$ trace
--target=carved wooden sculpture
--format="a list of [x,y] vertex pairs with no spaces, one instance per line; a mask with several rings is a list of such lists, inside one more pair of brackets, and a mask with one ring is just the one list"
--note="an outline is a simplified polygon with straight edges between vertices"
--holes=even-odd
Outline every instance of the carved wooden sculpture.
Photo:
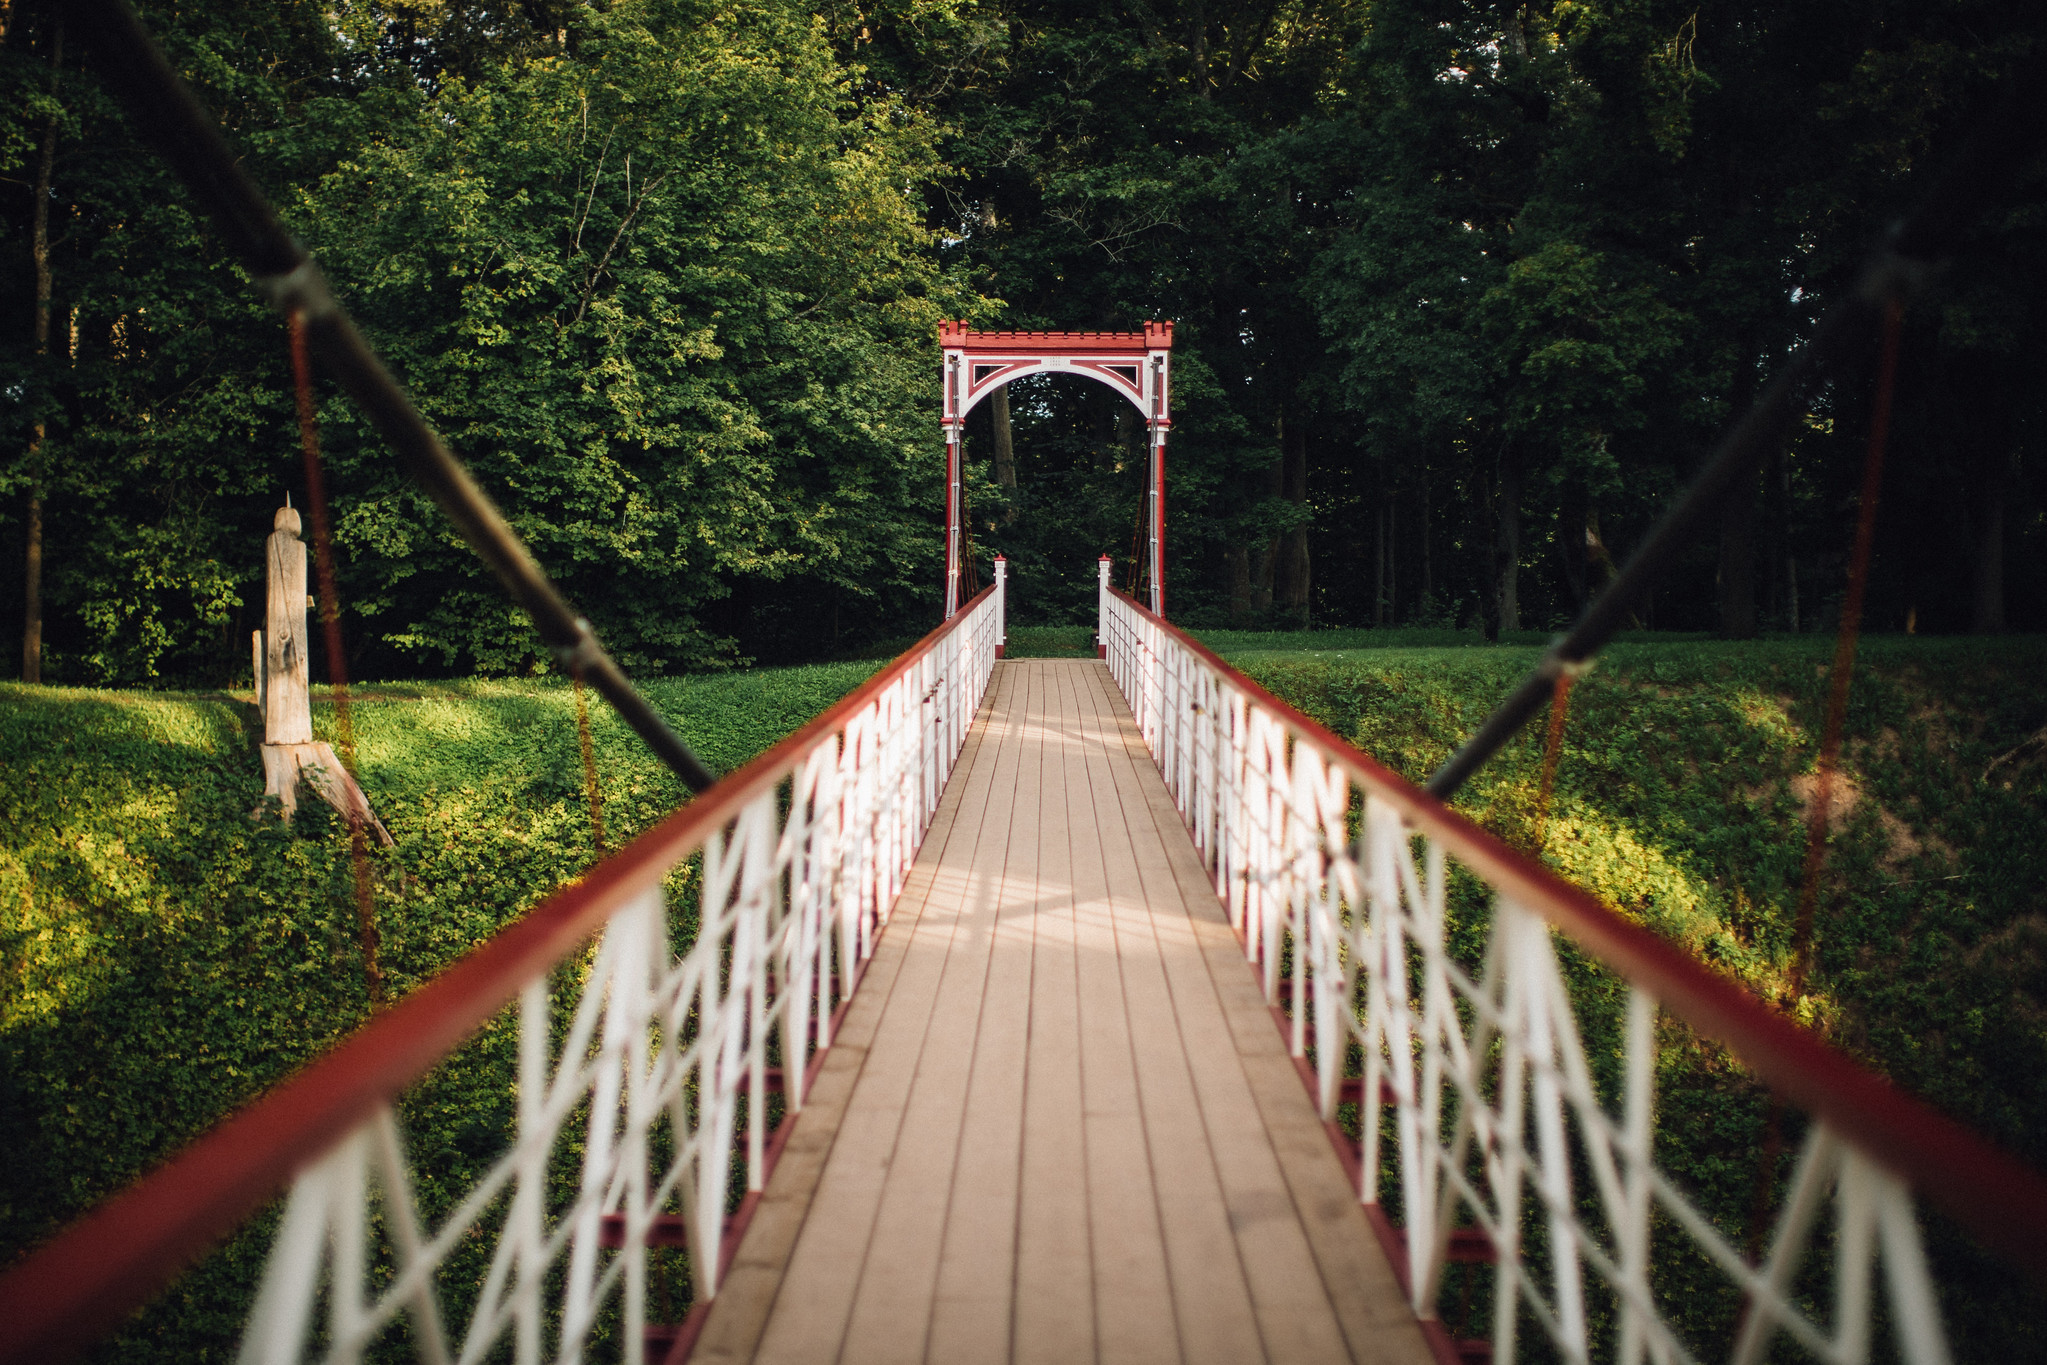
[[307,547],[299,538],[301,518],[288,502],[274,515],[274,529],[266,543],[267,597],[265,630],[256,633],[256,693],[264,724],[263,761],[266,797],[277,797],[287,822],[295,815],[300,778],[316,794],[348,819],[360,819],[386,847],[393,843],[390,834],[370,810],[367,799],[328,743],[314,740],[311,723],[308,659]]

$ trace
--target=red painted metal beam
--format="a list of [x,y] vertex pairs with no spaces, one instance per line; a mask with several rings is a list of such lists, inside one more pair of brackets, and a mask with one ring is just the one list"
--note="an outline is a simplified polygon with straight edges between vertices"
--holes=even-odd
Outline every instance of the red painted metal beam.
[[988,331],[969,329],[964,322],[940,323],[940,343],[943,348],[965,350],[969,355],[980,354],[1004,356],[1027,352],[1041,354],[1128,354],[1140,356],[1151,350],[1172,347],[1173,322],[1146,322],[1141,332],[1029,331]]

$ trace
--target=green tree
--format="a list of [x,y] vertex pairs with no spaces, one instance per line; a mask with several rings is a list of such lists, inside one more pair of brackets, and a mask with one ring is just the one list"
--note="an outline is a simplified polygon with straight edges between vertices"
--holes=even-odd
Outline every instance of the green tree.
[[[425,411],[512,513],[515,525],[631,666],[659,671],[731,660],[746,622],[720,631],[704,611],[748,578],[801,602],[830,593],[886,605],[936,579],[937,544],[913,484],[934,474],[926,349],[939,317],[972,308],[971,298],[935,267],[917,211],[902,191],[934,170],[927,123],[886,96],[856,97],[811,18],[792,7],[631,3],[588,14],[560,51],[532,56],[489,80],[401,92],[384,132],[299,195],[298,214]],[[388,644],[450,666],[519,669],[534,663],[532,638],[373,441],[349,442],[336,452],[337,480],[355,490],[341,524],[364,612]]]

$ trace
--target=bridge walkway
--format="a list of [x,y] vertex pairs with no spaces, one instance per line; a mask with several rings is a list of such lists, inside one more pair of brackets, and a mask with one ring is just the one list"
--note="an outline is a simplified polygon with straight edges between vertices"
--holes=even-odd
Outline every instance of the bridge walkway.
[[1204,870],[1105,666],[1091,659],[1002,662],[899,904],[724,1280],[692,1359],[725,1362],[1428,1361],[1431,1356],[1292,1064]]

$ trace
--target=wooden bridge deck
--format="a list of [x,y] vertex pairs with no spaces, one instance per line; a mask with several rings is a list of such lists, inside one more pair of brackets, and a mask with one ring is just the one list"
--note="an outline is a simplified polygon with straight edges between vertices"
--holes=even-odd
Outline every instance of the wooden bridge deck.
[[1002,662],[911,878],[717,1297],[693,1359],[789,1362],[1428,1361],[1430,1354],[1354,1197],[1168,795],[1104,666],[1094,660]]

